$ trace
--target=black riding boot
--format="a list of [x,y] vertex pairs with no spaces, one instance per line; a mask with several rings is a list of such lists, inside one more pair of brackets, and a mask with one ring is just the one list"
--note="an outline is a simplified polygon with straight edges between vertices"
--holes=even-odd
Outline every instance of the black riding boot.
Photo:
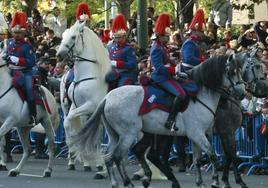
[[170,113],[166,122],[165,125],[166,128],[171,130],[171,131],[175,130],[173,131],[178,131],[178,127],[177,129],[175,122],[175,119],[181,107],[181,105],[180,107],[182,101],[184,100],[179,97],[175,97],[173,101],[173,104],[172,104]]
[[29,124],[31,124],[35,125],[36,123],[36,105],[34,101],[29,101],[28,103],[30,116],[30,120]]

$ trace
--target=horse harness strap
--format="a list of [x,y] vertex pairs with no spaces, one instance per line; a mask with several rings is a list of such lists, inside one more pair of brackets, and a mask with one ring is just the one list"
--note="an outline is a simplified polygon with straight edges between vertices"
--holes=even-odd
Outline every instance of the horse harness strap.
[[13,87],[13,86],[12,84],[9,88],[9,89],[6,90],[0,97],[0,99],[4,97]]
[[214,111],[207,105],[197,97],[194,99],[197,101],[205,107],[213,114],[215,120],[216,115]]
[[97,61],[88,59],[78,56],[73,56],[73,60],[75,61],[79,61],[77,62],[81,61],[85,61],[90,62],[96,64],[97,64]]
[[2,64],[1,66],[0,64],[0,68],[2,68],[6,66],[8,66],[8,64]]
[[82,79],[78,81],[73,81],[74,85],[73,91],[72,94],[73,98],[73,102],[75,106],[76,108],[77,106],[77,105],[75,101],[74,93],[75,87],[76,86],[82,82],[89,80],[92,80],[97,78],[95,77],[90,77],[88,78]]

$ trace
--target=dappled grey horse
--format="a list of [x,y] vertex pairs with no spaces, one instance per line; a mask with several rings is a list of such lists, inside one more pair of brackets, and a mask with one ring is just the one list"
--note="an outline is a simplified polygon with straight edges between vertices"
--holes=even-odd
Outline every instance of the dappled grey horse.
[[[164,125],[169,113],[156,109],[139,117],[138,112],[144,97],[144,91],[142,86],[124,86],[111,91],[105,97],[99,104],[97,108],[85,126],[73,140],[72,148],[79,157],[94,155],[96,152],[98,136],[99,123],[102,118],[109,137],[109,141],[105,157],[105,161],[109,176],[111,181],[112,187],[118,187],[118,183],[115,177],[113,166],[115,162],[125,186],[133,186],[126,172],[124,163],[122,159],[127,153],[128,149],[134,144],[137,138],[141,139],[141,131],[154,134],[178,136],[179,135],[186,135],[199,147],[206,153],[214,166],[216,161],[216,157],[210,144],[205,135],[207,131],[211,129],[214,121],[214,114],[217,108],[221,93],[227,93],[231,95],[235,95],[242,99],[245,94],[245,87],[242,81],[238,65],[236,61],[227,61],[227,57],[216,57],[208,60],[204,63],[194,68],[190,73],[191,77],[202,86],[198,94],[199,102],[190,101],[189,106],[184,113],[180,114],[176,117],[176,125],[180,131],[176,132],[171,132],[164,127]],[[146,175],[143,182],[145,187],[149,186],[151,178],[149,174],[145,173]],[[180,187],[179,181],[174,180],[172,186],[176,188]],[[213,179],[218,178],[218,173],[214,167],[213,175]]]
[[[240,107],[240,101],[235,99],[231,96],[222,96],[219,103],[215,116],[215,122],[214,127],[216,131],[220,137],[223,149],[225,154],[226,160],[224,167],[222,179],[224,183],[225,188],[231,187],[228,180],[230,164],[233,162],[234,168],[234,174],[237,185],[238,183],[241,187],[246,188],[247,186],[243,181],[237,169],[238,165],[238,161],[236,155],[235,139],[234,134],[235,130],[241,125],[242,115]],[[265,79],[263,71],[261,69],[261,63],[255,56],[255,54],[245,53],[238,53],[233,60],[237,61],[242,71],[242,77],[245,82],[247,82],[248,90],[252,93],[257,97],[265,97],[267,94],[268,85]],[[144,156],[144,153],[148,147],[155,143],[152,139],[161,140],[161,144],[155,146],[150,149],[147,155],[148,159],[152,161],[169,179],[173,179],[176,177],[173,174],[171,169],[168,164],[168,159],[173,137],[159,136],[155,139],[153,135],[146,134],[141,141],[135,145],[134,150],[137,155]],[[201,165],[200,160],[201,152],[202,151],[198,150],[194,152],[194,159],[197,165],[196,182],[197,185],[201,186],[203,182],[201,175],[200,167]],[[213,183],[215,187],[219,186],[219,182],[218,180]],[[160,151],[162,151],[162,160],[160,160]],[[145,165],[146,171],[150,171]]]

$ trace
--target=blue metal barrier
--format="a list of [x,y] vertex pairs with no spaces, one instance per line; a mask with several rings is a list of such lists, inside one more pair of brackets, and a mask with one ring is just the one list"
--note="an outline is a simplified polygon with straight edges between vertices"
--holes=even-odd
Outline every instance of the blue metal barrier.
[[59,113],[60,118],[60,122],[59,126],[56,131],[55,143],[57,146],[57,150],[59,150],[55,153],[57,153],[56,158],[60,158],[65,157],[63,158],[67,157],[68,153],[68,148],[65,142],[65,138],[64,123],[64,116],[63,112],[61,108],[60,107],[58,111]]

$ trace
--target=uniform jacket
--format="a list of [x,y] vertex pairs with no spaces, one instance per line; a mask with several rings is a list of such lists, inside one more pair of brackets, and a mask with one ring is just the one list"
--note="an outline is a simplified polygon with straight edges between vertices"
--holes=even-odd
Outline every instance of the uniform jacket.
[[126,44],[122,46],[117,45],[117,44],[113,42],[107,45],[108,48],[110,59],[117,62],[116,69],[120,74],[120,76],[137,76],[137,60],[134,48],[133,48],[128,44]]
[[7,55],[10,56],[15,56],[19,58],[19,62],[17,67],[20,67],[27,70],[30,70],[36,65],[35,60],[35,54],[32,45],[24,40],[19,41],[15,41],[15,39],[9,39],[7,43]]
[[191,68],[199,64],[200,64],[201,60],[201,56],[199,46],[193,40],[189,39],[187,39],[183,44],[181,50],[182,59],[183,63],[182,65],[187,68]]
[[167,47],[161,44],[160,41],[156,40],[157,41],[153,42],[150,52],[151,61],[153,68],[152,79],[156,82],[160,83],[168,80],[171,79],[172,76],[175,75],[175,63],[170,60]]

